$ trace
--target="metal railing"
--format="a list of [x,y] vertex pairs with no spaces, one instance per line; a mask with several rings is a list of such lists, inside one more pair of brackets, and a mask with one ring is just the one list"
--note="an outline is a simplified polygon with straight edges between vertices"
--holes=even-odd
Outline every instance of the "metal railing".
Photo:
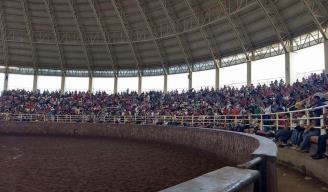
[[57,115],[35,114],[18,114],[0,113],[0,121],[13,121],[36,122],[47,122],[70,123],[98,123],[131,124],[154,125],[171,125],[210,128],[218,128],[222,129],[233,130],[241,126],[247,126],[251,128],[256,128],[259,130],[276,130],[287,126],[293,128],[298,123],[309,125],[311,120],[320,121],[320,127],[317,122],[315,128],[320,128],[324,125],[323,116],[318,117],[312,114],[314,110],[322,110],[322,114],[325,114],[328,107],[328,105],[318,107],[292,111],[281,112],[277,113],[263,114],[235,115],[203,115],[183,116],[173,115],[175,116],[151,115],[146,116],[142,115],[122,115],[118,116],[106,115]]

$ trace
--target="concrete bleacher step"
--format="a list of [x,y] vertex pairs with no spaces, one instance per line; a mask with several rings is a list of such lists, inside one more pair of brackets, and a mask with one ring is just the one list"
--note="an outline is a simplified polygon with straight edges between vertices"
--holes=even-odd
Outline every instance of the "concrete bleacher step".
[[287,148],[279,148],[278,153],[278,162],[289,167],[297,170],[308,176],[313,177],[314,177],[327,184],[328,184],[328,159],[314,160],[310,157],[314,152],[313,148],[310,153],[301,153],[295,150],[294,150]]

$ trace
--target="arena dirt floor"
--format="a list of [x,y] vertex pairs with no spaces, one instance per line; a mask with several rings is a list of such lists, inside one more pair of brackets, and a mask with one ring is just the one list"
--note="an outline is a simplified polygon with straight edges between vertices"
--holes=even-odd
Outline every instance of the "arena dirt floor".
[[328,186],[314,178],[308,177],[296,171],[290,169],[286,167],[279,166],[278,169],[278,188],[279,188],[278,192],[323,192],[328,191]]
[[39,137],[23,136],[0,136],[0,192],[96,192],[107,191],[114,192],[118,191],[131,192],[157,191],[190,179],[221,167],[227,164],[217,160],[215,156],[204,152],[181,147],[166,145],[163,144],[100,138]]
[[[179,183],[227,165],[226,163],[220,161],[214,155],[192,149],[170,145],[113,139],[95,138],[47,137],[17,136],[0,136],[0,192],[99,192],[106,191],[113,192],[119,191],[130,192],[137,192],[156,191]],[[328,191],[328,187],[314,179],[306,178],[302,175],[296,172],[283,167],[278,167],[278,176],[279,192],[313,192]]]

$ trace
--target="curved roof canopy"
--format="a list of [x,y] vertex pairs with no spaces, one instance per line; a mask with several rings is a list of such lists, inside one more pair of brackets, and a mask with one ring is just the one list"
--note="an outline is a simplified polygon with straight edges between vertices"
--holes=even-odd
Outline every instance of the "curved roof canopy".
[[193,70],[193,63],[212,60],[215,66],[219,67],[221,58],[237,54],[241,55],[246,59],[252,59],[252,51],[262,47],[277,43],[279,48],[284,52],[290,51],[290,40],[294,37],[313,30],[319,30],[322,37],[327,38],[326,28],[328,17],[328,0],[322,0],[0,0],[1,52],[0,64],[7,67],[20,67],[38,69],[83,70],[94,71],[121,71],[132,69],[136,71],[141,71],[145,69],[161,69],[163,73],[168,73],[170,66],[186,65],[187,70]]

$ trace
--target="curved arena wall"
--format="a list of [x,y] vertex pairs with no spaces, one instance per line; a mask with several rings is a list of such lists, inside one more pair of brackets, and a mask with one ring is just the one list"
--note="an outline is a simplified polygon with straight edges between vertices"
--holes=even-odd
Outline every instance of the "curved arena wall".
[[215,129],[192,128],[163,126],[150,125],[144,126],[140,125],[118,124],[81,123],[65,123],[35,122],[31,123],[25,122],[20,122],[0,121],[0,134],[42,135],[65,136],[97,136],[139,140],[160,142],[186,146],[206,151],[213,153],[230,164],[235,166],[248,162],[255,157],[261,157],[264,161],[264,168],[267,174],[265,181],[270,191],[276,191],[276,181],[275,164],[277,152],[276,146],[269,140],[256,136],[232,132]]

